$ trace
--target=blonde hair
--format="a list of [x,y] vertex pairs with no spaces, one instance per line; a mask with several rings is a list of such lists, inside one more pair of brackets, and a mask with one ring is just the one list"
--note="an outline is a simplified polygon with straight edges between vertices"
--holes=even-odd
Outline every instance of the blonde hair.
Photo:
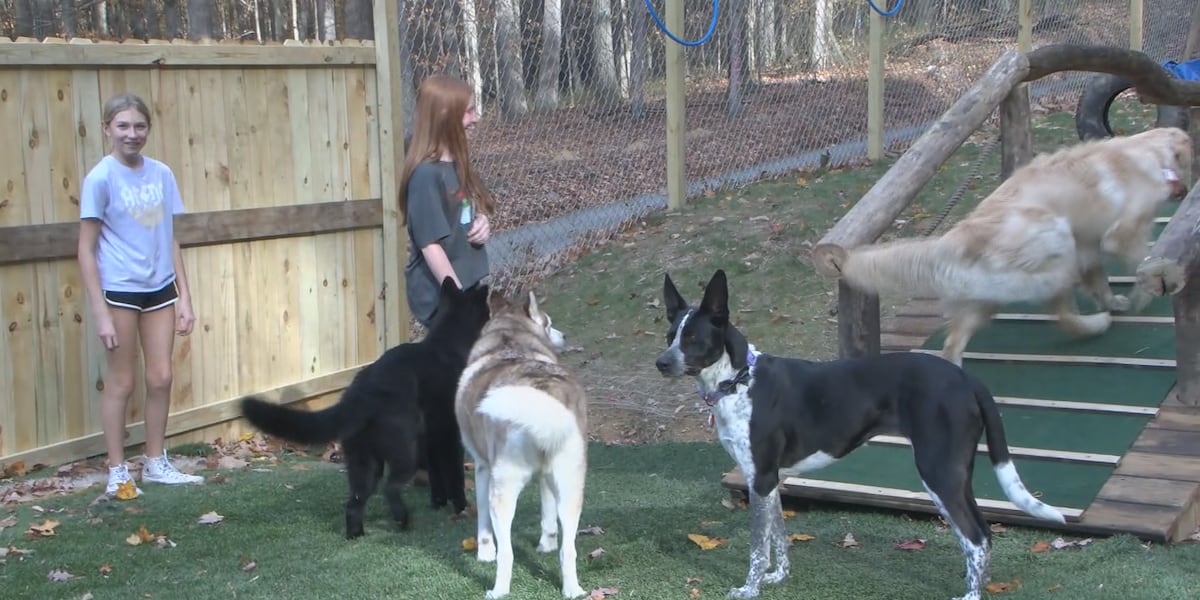
[[442,75],[434,75],[424,80],[419,88],[411,140],[405,158],[399,190],[399,207],[402,219],[406,220],[407,206],[407,185],[412,173],[421,162],[439,160],[443,152],[451,155],[459,181],[460,188],[466,197],[472,198],[476,208],[481,214],[490,215],[493,209],[493,197],[471,167],[463,117],[471,103],[473,92],[467,83],[459,79]]
[[130,93],[123,93],[110,98],[104,103],[102,114],[102,124],[107,127],[118,113],[130,109],[136,110],[144,116],[147,122],[147,126],[151,124],[151,113],[146,103],[137,95]]

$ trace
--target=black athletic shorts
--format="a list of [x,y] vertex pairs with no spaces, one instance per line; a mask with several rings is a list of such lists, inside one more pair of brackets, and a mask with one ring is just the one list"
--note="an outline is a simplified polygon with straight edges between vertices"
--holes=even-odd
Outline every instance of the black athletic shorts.
[[104,291],[103,294],[106,302],[113,306],[135,310],[144,313],[160,309],[175,304],[179,296],[174,280],[162,289],[151,292],[132,292]]

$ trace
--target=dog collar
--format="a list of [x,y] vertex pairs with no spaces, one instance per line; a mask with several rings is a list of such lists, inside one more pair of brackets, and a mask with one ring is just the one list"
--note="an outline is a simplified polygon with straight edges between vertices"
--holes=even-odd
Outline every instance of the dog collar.
[[738,370],[732,378],[719,382],[716,389],[711,391],[705,391],[701,386],[697,385],[697,392],[707,405],[710,407],[714,406],[721,398],[735,391],[737,385],[745,384],[749,381],[751,369],[755,366],[757,355],[752,351],[748,351],[745,366]]

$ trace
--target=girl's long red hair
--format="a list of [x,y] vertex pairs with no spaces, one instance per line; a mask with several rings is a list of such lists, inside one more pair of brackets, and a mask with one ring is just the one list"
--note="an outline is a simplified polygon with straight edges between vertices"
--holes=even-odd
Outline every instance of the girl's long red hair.
[[[471,198],[477,211],[489,216],[493,211],[493,197],[481,180],[472,169],[463,120],[463,116],[471,103],[473,93],[469,85],[460,79],[442,75],[435,75],[425,79],[419,87],[412,136],[405,158],[399,189],[399,205],[402,221],[406,223],[407,205],[407,184],[415,168],[422,162],[440,160],[444,152],[452,158],[462,191],[467,198]],[[447,197],[445,201],[450,202],[455,200]]]

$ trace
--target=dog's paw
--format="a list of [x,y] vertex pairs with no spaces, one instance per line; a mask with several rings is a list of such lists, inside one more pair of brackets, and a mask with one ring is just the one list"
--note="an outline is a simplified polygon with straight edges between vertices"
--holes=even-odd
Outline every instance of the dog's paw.
[[510,591],[506,590],[498,590],[494,589],[492,590],[488,590],[485,594],[485,600],[495,600],[506,597]]
[[572,585],[564,585],[562,592],[562,597],[569,599],[578,598],[586,595],[588,593],[576,583]]
[[1124,312],[1129,311],[1133,304],[1131,300],[1127,296],[1114,294],[1108,303],[1110,311]]
[[759,590],[757,586],[743,586],[741,587],[731,589],[727,596],[729,598],[741,599],[754,598],[759,595]]
[[497,552],[494,544],[489,544],[487,545],[480,545],[477,550],[477,561],[482,562],[495,562],[497,557]]
[[364,536],[364,530],[361,528],[346,531],[346,539],[353,540]]
[[789,571],[787,567],[780,568],[777,568],[765,574],[762,581],[767,584],[776,584],[781,582],[788,577]]
[[549,533],[543,534],[537,547],[538,552],[546,553],[553,552],[558,549],[558,541],[557,532]]

